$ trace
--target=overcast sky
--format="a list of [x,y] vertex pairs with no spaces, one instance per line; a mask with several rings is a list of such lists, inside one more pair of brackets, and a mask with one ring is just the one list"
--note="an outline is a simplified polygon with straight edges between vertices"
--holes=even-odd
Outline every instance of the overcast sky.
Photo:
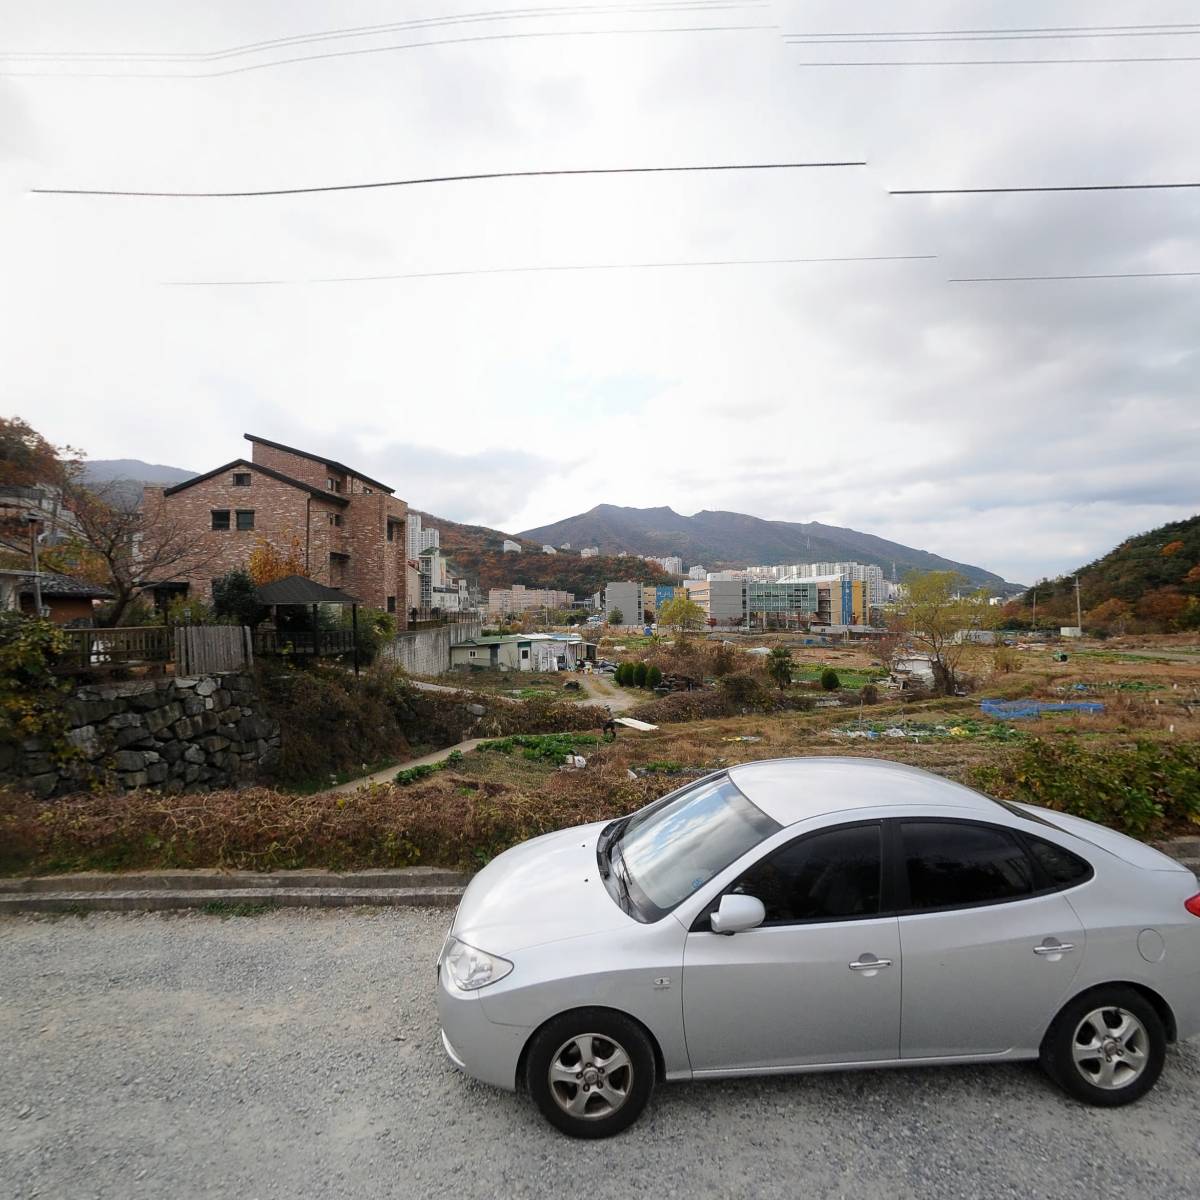
[[[0,30],[2,52],[165,57],[0,58],[0,406],[95,458],[132,457],[203,471],[247,452],[243,431],[334,455],[389,483],[414,507],[515,532],[607,503],[719,509],[850,526],[997,571],[1015,582],[1068,570],[1133,533],[1200,510],[1200,277],[1059,282],[949,283],[951,277],[1200,271],[1200,190],[889,198],[888,188],[1200,181],[1195,125],[1200,63],[817,67],[816,61],[1198,56],[1200,24],[1192,34],[947,44],[793,46],[784,33],[971,30],[1196,22],[1194,3],[752,3],[634,0],[290,44],[225,58],[200,55],[257,42],[363,26],[500,11],[484,5],[386,0],[164,3],[6,0]],[[866,159],[867,168],[507,180],[253,199],[152,199],[29,195],[31,187],[234,191],[530,169]],[[323,283],[311,279],[540,266],[911,255],[932,260],[556,272]],[[294,280],[265,286],[172,286],[179,280]]]

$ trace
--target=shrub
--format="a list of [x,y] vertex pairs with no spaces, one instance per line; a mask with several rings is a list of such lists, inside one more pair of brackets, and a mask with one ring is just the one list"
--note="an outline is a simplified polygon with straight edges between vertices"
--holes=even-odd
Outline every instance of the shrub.
[[634,668],[634,685],[638,687],[645,687],[647,682],[648,674],[648,668],[644,661],[636,664]]
[[61,757],[67,754],[65,710],[63,706],[66,685],[55,676],[53,669],[67,649],[67,639],[61,628],[49,620],[26,617],[14,612],[0,613],[0,743],[16,744],[27,738],[41,739],[50,751]]
[[247,571],[239,568],[212,580],[213,608],[217,618],[226,618],[237,624],[254,627],[267,617],[268,610],[257,601],[256,585]]
[[660,669],[657,665],[650,665],[647,670],[645,685],[648,688],[653,689],[659,686],[662,680],[662,673]]
[[[355,640],[361,663],[372,663],[381,649],[396,636],[396,622],[394,616],[380,609],[362,605],[357,612]],[[355,616],[350,606],[342,606],[336,623],[340,629],[347,631],[355,629]]]
[[580,746],[599,745],[600,739],[593,735],[577,733],[557,733],[538,735],[516,735],[504,738],[481,742],[477,751],[510,754],[516,749],[521,749],[523,758],[533,761],[561,762],[564,757],[572,753]]
[[1140,742],[1135,745],[1089,749],[1069,741],[1057,744],[1035,739],[1022,743],[1020,751],[1004,765],[976,767],[973,783],[996,796],[1039,805],[1085,818],[1139,837],[1151,836],[1186,822],[1200,825],[1200,747],[1194,743],[1169,744]]
[[768,674],[781,690],[791,685],[793,666],[790,650],[785,646],[780,646],[773,649],[768,657],[767,666]]
[[737,707],[757,706],[763,699],[762,689],[757,679],[749,673],[739,672],[724,676],[721,681],[721,688],[730,702]]
[[879,700],[879,692],[877,686],[872,683],[868,683],[861,688],[860,696],[864,704],[876,704]]
[[821,671],[820,680],[820,685],[823,690],[828,691],[834,691],[839,689],[840,685],[840,681],[837,673],[832,667],[827,667]]

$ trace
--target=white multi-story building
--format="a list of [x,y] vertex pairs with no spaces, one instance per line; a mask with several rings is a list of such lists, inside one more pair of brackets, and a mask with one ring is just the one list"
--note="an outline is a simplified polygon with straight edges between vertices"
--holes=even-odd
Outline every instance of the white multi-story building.
[[697,564],[688,569],[687,578],[694,581],[703,580],[707,578],[706,568],[702,565]]
[[410,510],[407,517],[406,541],[407,557],[414,559],[418,558],[422,552],[431,548],[440,548],[440,531],[431,527],[423,527],[422,517]]
[[504,539],[502,545],[502,551],[505,553],[521,553],[521,547],[519,543],[510,539]]
[[593,546],[591,547],[585,547],[580,550],[580,558],[586,558],[595,557],[599,555],[599,551],[598,547]]
[[556,555],[557,551],[555,547],[549,544],[543,544],[542,549],[543,552],[550,555]]
[[572,593],[560,590],[528,588],[519,584],[513,584],[509,589],[490,589],[488,599],[488,611],[495,615],[545,608],[550,609],[571,607],[576,601]]
[[778,578],[792,580],[839,575],[849,580],[867,582],[870,605],[874,607],[882,606],[889,599],[889,592],[882,568],[877,565],[854,562],[821,562],[794,564],[781,568],[785,573]]
[[645,561],[654,563],[658,565],[668,574],[679,575],[683,575],[683,561],[681,557],[677,556],[666,556],[662,557],[644,556]]

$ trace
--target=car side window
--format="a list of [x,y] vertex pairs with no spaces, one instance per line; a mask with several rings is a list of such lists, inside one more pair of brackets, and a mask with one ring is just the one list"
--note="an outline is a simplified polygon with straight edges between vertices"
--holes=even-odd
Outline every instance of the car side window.
[[1026,834],[1025,839],[1033,856],[1048,878],[1058,887],[1072,887],[1092,877],[1093,869],[1087,861],[1068,850],[1038,837]]
[[733,890],[760,898],[766,909],[766,924],[853,918],[875,915],[880,911],[881,875],[881,831],[878,823],[841,828],[802,838],[770,854],[743,875]]
[[1025,897],[1036,891],[1033,865],[1016,837],[1002,829],[959,822],[922,822],[902,823],[901,835],[911,911],[987,904]]

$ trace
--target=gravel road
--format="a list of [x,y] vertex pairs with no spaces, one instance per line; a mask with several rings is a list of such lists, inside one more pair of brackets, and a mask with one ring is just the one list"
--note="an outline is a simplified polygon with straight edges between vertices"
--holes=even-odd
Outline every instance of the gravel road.
[[1200,1196],[1200,1045],[1176,1048],[1156,1091],[1131,1109],[1108,1113],[1068,1103],[1030,1066],[898,1071],[666,1086],[634,1129],[612,1142],[578,1143],[553,1133],[528,1101],[468,1082],[445,1063],[436,1035],[433,963],[450,914],[424,911],[287,910],[257,917],[175,915],[0,918],[0,1194],[15,1198],[296,1198],[600,1196],[609,1197],[989,1197],[1187,1197]]

